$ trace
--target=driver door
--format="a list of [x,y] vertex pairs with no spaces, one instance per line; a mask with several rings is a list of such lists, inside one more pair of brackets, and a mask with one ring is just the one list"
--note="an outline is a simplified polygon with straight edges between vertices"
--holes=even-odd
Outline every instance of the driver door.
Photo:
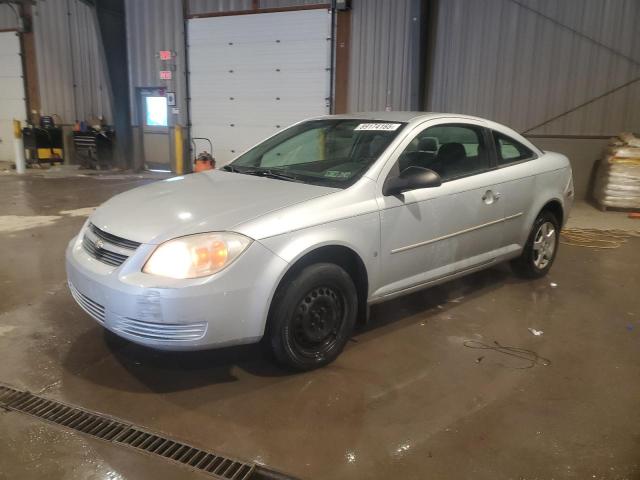
[[381,286],[373,295],[382,297],[415,287],[491,261],[501,243],[503,211],[494,182],[494,161],[489,149],[486,128],[479,122],[442,123],[419,129],[397,156],[389,173],[381,175],[381,183],[389,176],[398,175],[402,169],[413,166],[431,169],[441,176],[442,186],[418,189],[394,196],[379,195],[381,226]]

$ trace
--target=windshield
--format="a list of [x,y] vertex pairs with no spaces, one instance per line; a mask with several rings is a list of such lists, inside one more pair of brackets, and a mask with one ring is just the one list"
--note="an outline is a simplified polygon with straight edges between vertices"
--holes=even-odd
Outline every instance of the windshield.
[[239,157],[224,168],[231,171],[319,185],[346,188],[359,179],[376,160],[403,128],[406,123],[351,119],[328,119],[307,121],[296,125],[266,140]]

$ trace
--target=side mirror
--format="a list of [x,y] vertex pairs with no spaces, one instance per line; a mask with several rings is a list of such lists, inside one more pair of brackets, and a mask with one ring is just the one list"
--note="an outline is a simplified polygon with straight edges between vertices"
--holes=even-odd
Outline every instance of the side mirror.
[[411,166],[402,171],[399,176],[388,178],[383,187],[383,194],[386,196],[394,196],[407,191],[425,188],[439,187],[442,183],[441,178],[437,173],[432,170],[415,166]]

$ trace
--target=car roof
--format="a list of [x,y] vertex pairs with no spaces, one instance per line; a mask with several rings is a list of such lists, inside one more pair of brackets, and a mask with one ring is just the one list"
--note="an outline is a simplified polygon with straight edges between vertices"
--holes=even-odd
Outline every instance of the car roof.
[[421,121],[444,117],[449,118],[471,119],[474,120],[485,121],[487,120],[467,115],[448,113],[409,111],[374,111],[370,112],[357,112],[346,114],[341,114],[324,116],[320,118],[351,119],[408,122]]

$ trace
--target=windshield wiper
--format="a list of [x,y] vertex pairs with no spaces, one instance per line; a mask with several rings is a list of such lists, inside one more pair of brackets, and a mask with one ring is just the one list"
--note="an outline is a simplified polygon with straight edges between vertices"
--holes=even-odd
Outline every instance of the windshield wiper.
[[276,172],[272,170],[268,169],[249,169],[244,171],[236,170],[239,173],[256,176],[276,179],[288,181],[301,182],[296,176],[283,173]]
[[237,173],[258,176],[262,177],[278,179],[287,181],[302,182],[298,177],[294,175],[277,172],[273,170],[269,169],[257,168],[251,168],[243,167],[243,169],[238,168],[230,164],[229,164],[222,167],[223,170],[235,173]]

